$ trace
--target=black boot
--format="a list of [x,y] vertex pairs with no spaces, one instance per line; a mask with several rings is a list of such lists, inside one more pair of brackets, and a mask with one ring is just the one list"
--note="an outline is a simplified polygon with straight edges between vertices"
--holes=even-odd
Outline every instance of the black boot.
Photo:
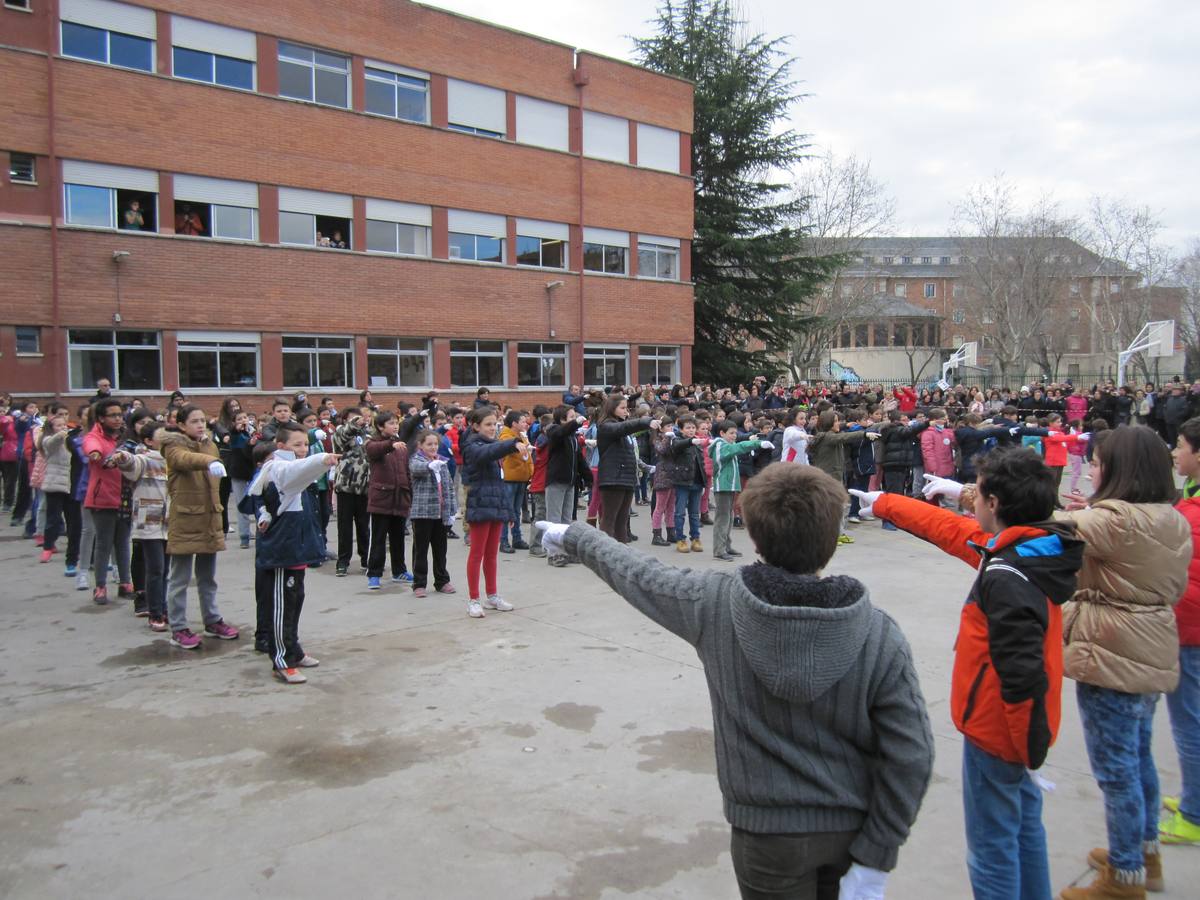
[[669,542],[663,539],[661,528],[653,529],[653,534],[651,544],[654,546],[668,546]]
[[677,541],[677,537],[676,530],[672,525],[667,528],[667,535],[666,540],[667,544],[675,544]]

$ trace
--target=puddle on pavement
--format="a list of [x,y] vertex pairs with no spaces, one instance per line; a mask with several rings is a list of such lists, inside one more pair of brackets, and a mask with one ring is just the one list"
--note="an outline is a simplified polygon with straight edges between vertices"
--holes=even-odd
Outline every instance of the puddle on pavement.
[[545,708],[542,713],[547,720],[563,728],[584,732],[590,732],[595,725],[598,714],[604,711],[600,707],[584,705],[567,702]]
[[203,658],[227,655],[238,650],[240,641],[225,641],[214,639],[203,641],[197,650],[186,650],[172,646],[168,639],[164,638],[138,646],[108,657],[100,662],[100,666],[107,668],[130,667],[146,665],[158,665],[177,662],[193,657]]
[[504,733],[511,736],[525,739],[532,737],[536,734],[536,730],[531,724],[511,724],[504,729]]
[[661,734],[644,736],[637,739],[638,751],[644,758],[636,767],[641,771],[655,772],[667,769],[685,771],[700,774],[715,774],[716,766],[712,731],[700,728],[690,728],[685,730],[669,731]]

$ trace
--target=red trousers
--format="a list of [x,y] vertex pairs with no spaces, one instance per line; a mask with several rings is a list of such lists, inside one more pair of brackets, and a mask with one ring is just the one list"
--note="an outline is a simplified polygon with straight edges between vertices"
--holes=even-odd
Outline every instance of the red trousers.
[[471,544],[467,562],[467,579],[470,600],[478,600],[480,596],[479,592],[480,570],[482,566],[487,595],[498,594],[497,575],[497,560],[503,522],[498,521],[473,522],[470,530]]

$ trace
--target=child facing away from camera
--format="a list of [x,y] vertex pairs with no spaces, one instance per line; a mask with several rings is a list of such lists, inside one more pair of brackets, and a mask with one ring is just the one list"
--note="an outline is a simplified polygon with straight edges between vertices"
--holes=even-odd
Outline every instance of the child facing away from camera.
[[674,569],[585,526],[539,523],[548,551],[571,553],[642,613],[694,646],[704,666],[712,703],[718,777],[732,834],[733,865],[743,897],[777,896],[839,897],[855,900],[879,896],[914,821],[931,777],[934,742],[907,641],[894,620],[871,604],[865,587],[853,577],[821,574],[837,548],[846,491],[836,480],[810,465],[769,466],[748,482],[741,499],[746,528],[762,561],[730,571]]

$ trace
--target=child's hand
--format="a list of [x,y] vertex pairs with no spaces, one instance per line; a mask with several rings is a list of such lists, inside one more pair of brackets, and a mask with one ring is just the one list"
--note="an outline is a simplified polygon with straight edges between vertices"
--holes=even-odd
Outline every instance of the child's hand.
[[692,444],[696,446],[703,446],[705,443],[705,439],[698,437],[692,437]]
[[594,439],[586,439],[584,442],[586,446],[590,449],[594,449],[597,445],[597,441]]
[[340,462],[341,454],[327,453],[324,456],[324,463],[326,466],[331,468],[335,466]]
[[963,491],[964,485],[956,481],[925,473],[924,478],[927,483],[922,487],[922,492],[926,499],[931,500],[937,497],[944,496],[955,501],[959,500]]
[[866,439],[873,442],[879,439],[881,435],[877,432],[872,432],[868,431],[866,434]]
[[649,430],[656,431],[660,429],[661,423],[658,419],[651,419],[649,426]]
[[884,890],[888,874],[882,871],[867,867],[853,862],[850,868],[840,881],[839,886],[839,900],[884,900]]
[[541,520],[534,523],[534,527],[542,532],[541,540],[543,548],[552,556],[558,556],[564,554],[564,537],[570,526],[566,524],[555,524]]
[[855,489],[849,489],[849,494],[858,498],[860,502],[860,515],[870,515],[873,505],[886,492],[880,491],[866,492]]
[[208,471],[211,476],[218,478],[223,478],[228,474],[223,464],[219,460],[215,460],[209,464]]
[[763,449],[770,450],[774,450],[774,445],[772,441],[766,440],[759,440],[759,447]]
[[402,441],[397,441],[393,443],[393,450],[402,452],[407,449],[406,443]]
[[1088,508],[1088,499],[1077,490],[1072,492],[1068,495],[1069,499],[1065,509],[1068,511],[1076,511]]

